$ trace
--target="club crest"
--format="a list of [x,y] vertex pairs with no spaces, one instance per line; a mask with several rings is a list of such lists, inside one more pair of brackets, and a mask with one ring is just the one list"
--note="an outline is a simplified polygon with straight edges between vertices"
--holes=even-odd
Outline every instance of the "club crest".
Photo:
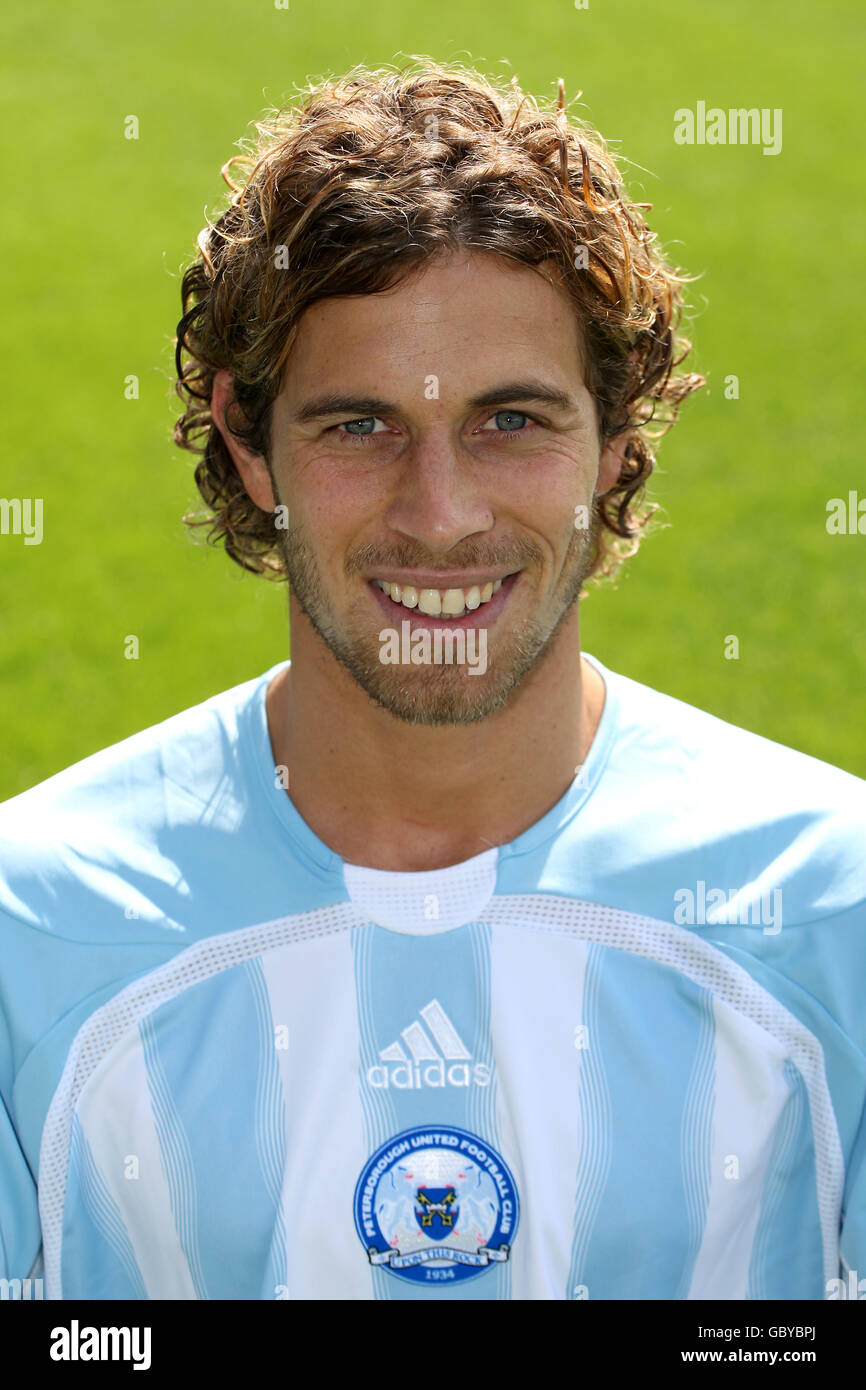
[[371,1263],[412,1282],[443,1283],[475,1277],[509,1258],[519,1218],[518,1194],[513,1176],[501,1156],[477,1136],[449,1125],[403,1131],[383,1144],[366,1163],[356,1186],[354,1205],[356,1228]]

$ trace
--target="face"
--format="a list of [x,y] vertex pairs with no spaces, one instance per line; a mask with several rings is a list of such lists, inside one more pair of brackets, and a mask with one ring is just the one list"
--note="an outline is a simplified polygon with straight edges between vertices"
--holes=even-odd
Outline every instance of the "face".
[[[488,717],[512,699],[537,662],[549,659],[588,571],[595,530],[593,499],[617,482],[621,452],[600,448],[594,404],[583,382],[581,350],[573,306],[553,279],[500,257],[474,252],[430,264],[384,293],[319,301],[304,314],[273,409],[270,468],[228,440],[248,492],[262,509],[287,508],[288,526],[278,530],[291,587],[293,644],[302,613],[336,659],[375,702],[400,720],[426,725],[462,724]],[[436,630],[453,632],[457,661],[434,660]],[[421,652],[421,664],[395,662],[395,634],[404,655]],[[223,372],[215,386],[215,417],[228,385]],[[425,663],[419,630],[429,632],[431,658]],[[460,662],[459,630],[464,629],[466,660]]]

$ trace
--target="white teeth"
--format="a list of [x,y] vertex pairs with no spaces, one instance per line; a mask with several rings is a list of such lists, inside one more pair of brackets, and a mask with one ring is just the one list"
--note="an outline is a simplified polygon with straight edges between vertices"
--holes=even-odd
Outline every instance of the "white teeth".
[[419,590],[410,585],[401,585],[377,579],[376,583],[392,600],[410,609],[417,608],[419,612],[429,616],[462,617],[468,611],[473,611],[488,601],[501,587],[503,580],[491,581],[481,587],[474,585],[465,590],[456,588],[441,590],[429,588]]
[[418,603],[418,611],[430,616],[440,616],[442,609],[442,598],[439,590],[435,589],[422,589],[419,594]]
[[465,610],[464,594],[462,589],[453,588],[445,591],[441,603],[441,613],[446,616],[455,616],[462,615]]

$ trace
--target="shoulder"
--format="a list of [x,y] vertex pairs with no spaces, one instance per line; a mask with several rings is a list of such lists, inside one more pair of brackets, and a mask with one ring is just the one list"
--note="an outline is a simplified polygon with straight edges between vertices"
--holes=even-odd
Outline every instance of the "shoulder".
[[647,920],[681,929],[681,941],[696,937],[737,961],[779,997],[819,1003],[861,1050],[866,1050],[866,1028],[860,995],[866,960],[866,782],[840,768],[736,726],[698,708],[599,666],[611,701],[599,754],[586,789],[552,842],[547,842],[535,871],[547,891],[565,892]]
[[619,674],[602,671],[616,698],[617,737],[613,757],[618,767],[627,767],[634,787],[700,808],[702,817],[754,827],[783,823],[793,834],[805,821],[829,820],[840,829],[847,823],[853,831],[866,829],[866,781],[838,767],[726,721],[706,711]]
[[866,782],[842,769],[731,724],[711,714],[596,664],[608,685],[607,704],[586,765],[587,783],[582,793],[573,793],[568,815],[557,817],[555,846],[548,845],[543,871],[602,902],[669,921],[684,898],[714,894],[714,921],[743,925],[763,900],[783,902],[785,924],[791,927],[846,917],[862,934],[866,913]]
[[65,922],[75,921],[74,895],[86,897],[122,896],[128,903],[137,877],[153,872],[166,838],[190,825],[230,823],[236,817],[242,775],[249,775],[250,756],[243,744],[258,734],[266,685],[273,670],[224,691],[89,756],[0,805],[0,913],[37,927],[50,920],[62,935],[64,922],[55,920],[52,905],[63,900]]

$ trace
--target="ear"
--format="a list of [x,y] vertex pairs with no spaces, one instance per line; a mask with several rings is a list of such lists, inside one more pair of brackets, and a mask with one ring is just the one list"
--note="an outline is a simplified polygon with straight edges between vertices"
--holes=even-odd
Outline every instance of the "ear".
[[271,480],[264,457],[248,448],[230,432],[226,419],[226,413],[234,400],[232,374],[226,370],[220,370],[215,374],[210,406],[213,423],[217,426],[244,485],[245,490],[253,502],[264,511],[272,512],[276,509]]
[[605,445],[600,456],[599,469],[596,487],[596,495],[600,497],[604,495],[617,485],[625,460],[625,452],[630,440],[630,435],[627,431],[609,440]]

